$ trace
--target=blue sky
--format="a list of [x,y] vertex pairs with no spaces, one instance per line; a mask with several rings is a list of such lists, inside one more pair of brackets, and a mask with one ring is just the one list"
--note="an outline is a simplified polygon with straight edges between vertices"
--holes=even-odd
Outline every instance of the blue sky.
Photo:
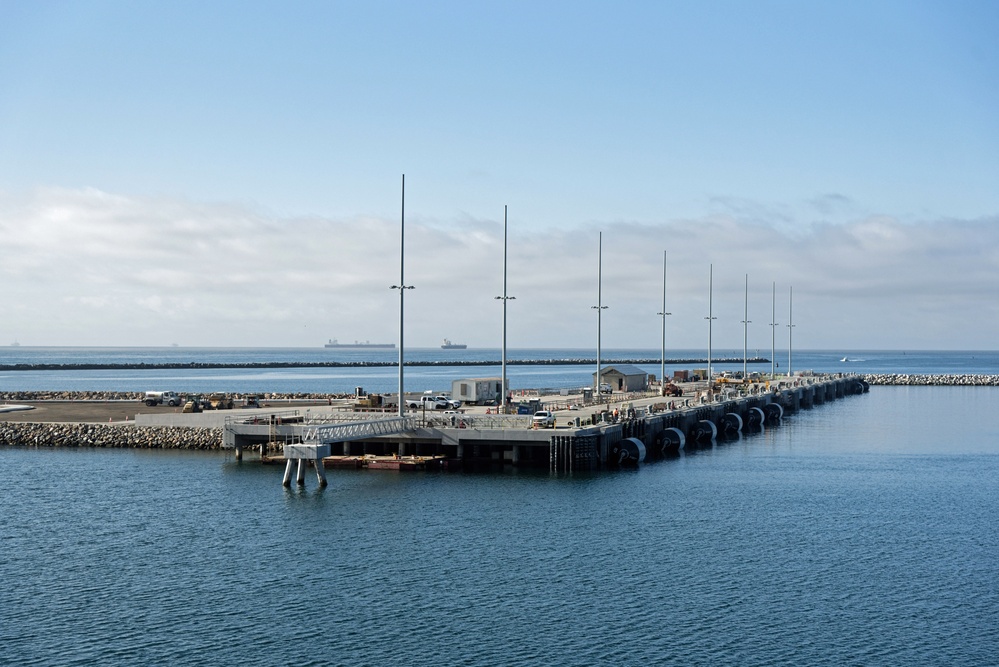
[[771,285],[777,283],[777,310],[786,314],[788,289],[794,286],[795,346],[820,348],[992,349],[999,324],[999,189],[999,4],[984,2],[755,3],[582,2],[0,2],[0,235],[0,293],[10,314],[0,322],[0,338],[31,344],[318,346],[328,338],[394,340],[397,335],[399,232],[401,174],[406,173],[407,284],[407,343],[435,346],[443,336],[484,347],[499,346],[503,205],[510,206],[510,345],[584,348],[595,344],[597,237],[603,231],[603,345],[611,347],[658,347],[663,251],[669,252],[669,337],[678,348],[705,346],[709,267],[714,266],[714,345],[741,348],[745,277],[749,274],[753,347],[770,347]]

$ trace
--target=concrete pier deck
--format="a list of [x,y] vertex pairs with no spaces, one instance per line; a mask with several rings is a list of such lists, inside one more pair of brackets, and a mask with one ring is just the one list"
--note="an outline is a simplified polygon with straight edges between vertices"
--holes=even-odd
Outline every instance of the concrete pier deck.
[[35,409],[0,412],[0,444],[58,446],[212,449],[232,448],[240,458],[244,450],[255,449],[266,458],[294,445],[320,446],[343,465],[373,468],[403,466],[391,462],[408,457],[445,460],[450,465],[511,465],[573,470],[635,464],[777,425],[785,414],[868,390],[864,375],[805,375],[741,385],[725,384],[708,389],[706,383],[684,383],[682,397],[664,397],[653,391],[602,395],[600,403],[584,404],[582,394],[521,392],[515,398],[555,412],[556,428],[533,429],[531,414],[502,415],[492,406],[464,406],[456,411],[410,410],[403,419],[393,410],[379,411],[356,409],[357,399],[281,400],[265,407],[185,414],[178,408],[140,406],[133,400],[78,400],[18,401],[16,405]]
[[[838,375],[785,378],[737,386],[731,384],[709,390],[707,383],[687,383],[682,397],[663,397],[651,392],[609,396],[599,404],[580,405],[569,396],[540,397],[541,404],[555,412],[555,428],[536,429],[532,425],[532,415],[496,415],[491,407],[477,406],[453,412],[420,411],[403,421],[393,413],[380,417],[369,413],[334,413],[321,410],[265,415],[232,414],[224,427],[224,446],[236,449],[240,458],[244,449],[315,441],[331,445],[331,454],[349,462],[353,457],[371,457],[372,461],[425,457],[470,464],[482,463],[575,470],[634,464],[705,444],[778,424],[784,415],[867,390],[867,385],[860,377]],[[328,432],[338,434],[323,440],[316,434],[333,424],[351,423],[351,428]]]

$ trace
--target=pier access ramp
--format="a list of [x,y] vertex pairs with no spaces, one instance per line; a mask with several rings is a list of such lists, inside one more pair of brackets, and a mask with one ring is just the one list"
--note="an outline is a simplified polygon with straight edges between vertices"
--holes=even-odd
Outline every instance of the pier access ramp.
[[417,417],[393,417],[393,418],[354,420],[305,426],[302,431],[302,441],[306,444],[326,444],[365,439],[380,436],[394,435],[403,432],[415,430],[417,425]]
[[223,436],[223,447],[239,449],[244,446],[269,442],[300,442],[314,445],[365,439],[385,435],[391,435],[414,430],[417,424],[417,417],[397,417],[375,418],[368,414],[361,415],[356,413],[339,414],[301,415],[296,411],[292,413],[274,413],[262,416],[231,417],[225,421]]

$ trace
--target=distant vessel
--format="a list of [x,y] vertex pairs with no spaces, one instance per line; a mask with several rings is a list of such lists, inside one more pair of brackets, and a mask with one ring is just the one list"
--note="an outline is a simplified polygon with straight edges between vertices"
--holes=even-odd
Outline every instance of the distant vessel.
[[353,349],[363,348],[372,349],[370,348],[387,349],[395,348],[395,343],[372,343],[367,341],[361,342],[356,341],[352,343],[341,343],[336,340],[338,339],[331,339],[325,345],[326,348],[355,348]]
[[850,360],[846,357],[844,357],[839,361],[843,362],[847,362]]
[[441,346],[442,349],[467,349],[467,344],[454,343],[445,337]]
[[19,347],[20,345],[20,343],[16,340],[15,340],[9,345],[12,347]]

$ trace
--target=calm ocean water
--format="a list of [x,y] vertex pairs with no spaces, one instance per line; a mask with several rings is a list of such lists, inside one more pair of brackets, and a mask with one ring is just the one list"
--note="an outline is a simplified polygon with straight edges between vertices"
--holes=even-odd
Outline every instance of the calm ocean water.
[[999,656],[999,423],[999,388],[873,387],[869,395],[850,397],[789,416],[778,428],[631,471],[560,475],[535,472],[415,473],[331,471],[329,488],[283,489],[280,470],[212,452],[0,449],[0,581],[0,664],[9,665],[691,665],[989,665]]
[[[485,473],[414,473],[331,471],[329,488],[283,489],[280,470],[218,453],[0,448],[0,665],[485,665],[508,664],[583,665],[990,665],[999,655],[999,423],[999,387],[872,387],[871,391],[791,415],[778,428],[631,471],[562,475],[520,471]],[[997,353],[869,353],[801,354],[802,368],[852,367],[859,372],[997,372]],[[79,383],[135,381],[128,373],[104,379],[87,371]],[[4,388],[22,388],[23,374],[1,374]],[[73,374],[54,372],[52,383],[63,383]]]
[[[0,372],[0,391],[25,390],[113,390],[126,391],[171,390],[183,393],[348,392],[359,386],[369,392],[382,393],[398,391],[397,366],[357,368],[258,368],[33,371]],[[54,348],[0,347],[0,365],[43,363],[207,363],[362,361],[398,361],[398,350],[337,350],[302,348],[231,349],[227,348]],[[999,351],[936,352],[866,351],[795,351],[790,364],[793,371],[873,373],[974,373],[999,374]],[[500,376],[500,349],[473,349],[465,350],[415,349],[406,351],[406,361],[426,360],[445,364],[448,360],[483,361],[483,365],[459,366],[406,367],[404,371],[405,391],[449,391],[455,379]],[[593,365],[506,366],[511,388],[571,388],[592,385]],[[596,350],[562,349],[508,349],[508,359],[594,359]],[[644,371],[659,376],[661,350],[604,349],[601,359],[650,359],[656,362],[640,365]],[[715,372],[742,369],[743,350],[713,350]],[[667,350],[667,359],[705,359],[706,350]],[[776,350],[777,372],[787,372],[788,351]],[[705,366],[688,363],[666,365],[667,372]],[[749,365],[750,370],[770,372],[770,362]],[[750,356],[770,357],[769,350],[749,350]],[[739,359],[729,363],[717,363],[720,358]]]

